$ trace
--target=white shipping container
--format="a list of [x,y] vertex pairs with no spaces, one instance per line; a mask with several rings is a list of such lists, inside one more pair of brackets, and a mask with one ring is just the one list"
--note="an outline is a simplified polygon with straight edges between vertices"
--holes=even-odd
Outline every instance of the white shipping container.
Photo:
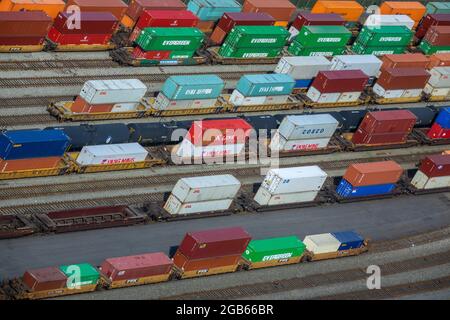
[[278,73],[291,75],[293,79],[300,80],[311,79],[317,76],[319,71],[326,71],[331,70],[332,63],[325,57],[321,56],[297,56],[293,57],[282,57],[276,67],[274,72]]
[[337,102],[353,102],[358,101],[361,95],[361,92],[345,92],[341,94]]
[[409,98],[420,97],[422,93],[423,89],[424,88],[419,88],[421,89],[406,89],[402,95],[403,98]]
[[424,173],[419,170],[418,170],[410,183],[418,189],[428,189],[443,188],[450,187],[450,176],[434,177],[429,177]]
[[159,93],[154,102],[153,107],[158,110],[177,110],[194,109],[198,109],[209,108],[215,106],[217,99],[208,99],[186,100],[169,100],[163,93]]
[[231,144],[219,145],[197,146],[193,145],[189,140],[185,139],[178,145],[176,152],[176,156],[183,158],[187,158],[196,157],[194,158],[220,157],[228,155],[238,155],[242,153],[245,148],[245,144]]
[[338,55],[333,57],[332,62],[331,70],[360,70],[370,77],[376,77],[380,69],[383,62],[374,55]]
[[314,201],[318,194],[318,191],[311,191],[295,193],[282,194],[272,195],[270,192],[263,188],[259,188],[255,195],[254,199],[259,205],[264,206],[281,205],[294,203],[298,203],[309,202]]
[[80,96],[90,104],[107,104],[129,102],[139,102],[145,96],[147,89],[146,85],[137,79],[122,79],[120,80],[90,80],[85,83],[80,92]]
[[77,163],[81,165],[105,165],[125,163],[132,163],[145,161],[149,152],[138,143],[126,143],[124,144],[115,144],[101,145],[87,146],[83,147],[76,160]]
[[414,27],[415,23],[409,16],[405,15],[387,15],[373,14],[368,17],[367,18],[364,24],[366,26],[404,26],[408,28],[410,31]]
[[261,186],[268,190],[272,194],[277,194],[292,193],[310,191],[317,191],[321,189],[327,177],[327,173],[317,166],[303,166],[301,167],[297,167],[274,169],[269,170]]
[[279,104],[286,103],[288,100],[289,99],[289,95],[278,95],[276,96],[267,96],[264,102],[264,104]]
[[428,82],[430,85],[436,88],[450,88],[450,67],[435,67],[430,70],[431,77],[430,78]]
[[383,98],[401,98],[405,90],[386,90],[378,84],[375,84],[373,88],[373,92],[377,94],[379,96]]
[[224,211],[229,209],[234,199],[226,199],[206,201],[199,202],[185,203],[180,202],[175,196],[171,195],[165,203],[164,208],[167,212],[173,215],[188,214],[200,213],[204,212],[217,211]]
[[292,41],[300,32],[299,30],[292,26],[288,30],[290,34],[289,41]]
[[130,102],[132,103],[126,103],[114,104],[113,109],[112,107],[111,112],[129,112],[136,111],[137,109],[140,105],[140,103]]
[[232,105],[237,106],[245,106],[256,105],[260,105],[264,104],[267,98],[267,96],[247,97],[243,96],[238,90],[234,90],[231,95],[229,101]]
[[182,202],[194,202],[215,200],[224,199],[232,199],[235,197],[241,186],[240,181],[230,174],[226,174],[224,175],[218,175],[195,177],[185,178],[179,179],[172,191],[172,195],[173,195]]
[[429,84],[427,84],[424,89],[424,91],[425,93],[435,97],[440,97],[444,96],[445,97],[449,95],[450,93],[450,88],[436,88]]
[[336,252],[339,248],[341,244],[333,235],[329,233],[324,234],[310,235],[304,238],[303,242],[306,246],[307,250],[315,254],[328,253]]
[[339,122],[334,117],[329,114],[314,114],[310,115],[292,115],[284,117],[278,129],[281,135],[288,140],[295,140],[307,138],[306,139],[331,137],[337,129]]
[[288,140],[283,137],[277,132],[271,140],[270,145],[270,149],[273,151],[298,151],[305,150],[303,151],[323,149],[327,147],[330,140],[330,138],[301,139],[297,140]]
[[315,88],[311,86],[308,90],[307,94],[306,94],[308,98],[310,98],[313,102],[322,103],[336,103],[340,97],[341,93],[322,93],[318,90]]

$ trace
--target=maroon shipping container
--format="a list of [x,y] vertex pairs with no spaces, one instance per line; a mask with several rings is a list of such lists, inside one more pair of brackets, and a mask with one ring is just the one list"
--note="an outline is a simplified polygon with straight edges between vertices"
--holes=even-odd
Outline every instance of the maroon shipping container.
[[75,5],[79,6],[82,12],[110,12],[120,21],[124,15],[128,8],[128,6],[121,0],[68,0],[66,5],[66,9],[71,5]]
[[31,45],[42,45],[45,39],[45,36],[22,36],[16,37],[0,36],[0,45],[11,46],[18,45],[16,46]]
[[22,36],[34,38],[39,37],[45,37],[52,23],[52,19],[43,11],[19,11],[17,12],[0,12],[0,37],[4,36],[9,37],[20,37]]
[[275,21],[273,17],[266,13],[261,12],[257,13],[235,12],[231,13],[225,13],[219,21],[217,27],[228,33],[234,26],[239,25],[245,25],[249,26],[258,25],[274,25]]
[[190,232],[186,234],[178,249],[181,253],[189,259],[196,259],[211,258],[217,256],[239,255],[243,253],[251,239],[251,237],[243,228],[237,227],[232,228],[214,229],[195,232]]
[[163,0],[165,1],[159,0],[132,0],[130,3],[126,13],[129,17],[135,21],[137,20],[145,9],[152,10],[186,10],[186,5],[180,0]]
[[291,26],[300,31],[303,26],[316,25],[345,25],[346,21],[342,17],[341,15],[337,14],[323,14],[303,13],[299,13],[295,19]]
[[210,269],[214,268],[218,268],[230,266],[237,266],[241,258],[241,254],[228,256],[215,256],[210,258],[202,259],[190,259],[184,256],[181,252],[177,251],[173,257],[174,265],[181,270],[186,272],[198,270],[204,272]]
[[190,11],[186,10],[170,11],[172,10],[144,10],[139,19],[136,25],[136,27],[142,30],[147,27],[192,27],[196,26],[199,20],[197,16]]
[[63,45],[81,45],[79,44],[88,45],[105,45],[109,43],[112,37],[112,34],[83,34],[85,33],[79,34],[64,34],[60,32],[53,27],[49,31],[47,38],[56,44]]
[[446,26],[450,25],[450,14],[430,14],[425,17],[424,17],[422,21],[418,27],[415,36],[420,39],[424,37],[428,30],[431,26],[440,25],[446,25]]
[[424,69],[420,68],[383,68],[379,76],[377,83],[386,90],[416,89],[424,88],[428,81],[431,76],[429,72]]
[[421,165],[420,163],[419,170],[421,171],[429,177],[433,177],[450,176],[450,155],[431,155],[422,160]]
[[375,133],[410,133],[415,125],[417,118],[411,111],[407,110],[389,110],[383,111],[368,112],[360,124],[359,128],[370,134]]
[[25,285],[32,291],[40,291],[60,289],[66,287],[67,277],[59,268],[55,267],[48,267],[39,269],[29,270],[25,272],[22,279]]
[[389,54],[385,55],[381,58],[382,62],[382,69],[389,68],[420,68],[427,69],[430,63],[430,59],[422,53],[407,53],[403,54]]
[[[53,26],[56,30],[63,34],[111,34],[117,27],[119,23],[117,19],[112,13],[108,12],[82,12],[80,15],[81,20],[80,23],[80,29],[68,29],[68,20],[71,15],[66,12],[60,12],[55,19]],[[69,23],[71,22],[69,19]]]
[[407,139],[408,134],[402,133],[369,133],[359,127],[352,137],[352,142],[355,144],[365,144],[367,145],[384,144],[405,143]]
[[322,93],[350,92],[354,92],[363,91],[368,82],[369,78],[363,71],[359,70],[334,70],[332,71],[320,71],[314,80],[311,85],[312,86]]
[[431,26],[423,39],[432,45],[437,46],[450,46],[450,26]]
[[165,254],[161,252],[153,253],[138,255],[113,258],[106,259],[101,266],[101,272],[112,281],[117,281],[135,279],[146,277],[168,274],[171,270],[173,263],[171,259]]

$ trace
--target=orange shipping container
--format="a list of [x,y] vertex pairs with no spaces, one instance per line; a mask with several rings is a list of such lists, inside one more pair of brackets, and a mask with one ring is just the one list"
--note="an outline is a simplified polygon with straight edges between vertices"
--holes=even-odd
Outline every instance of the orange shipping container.
[[427,68],[430,63],[430,59],[421,53],[407,53],[405,54],[388,54],[383,56],[382,59],[383,65],[382,63],[382,68]]
[[399,164],[394,161],[379,161],[381,162],[359,163],[350,165],[345,173],[343,177],[346,180],[354,186],[362,186],[375,185],[397,183],[403,173],[403,169]]
[[311,10],[311,13],[323,13],[328,14],[332,13],[341,15],[343,19],[349,22],[357,22],[364,11],[364,7],[356,1],[325,1],[319,0],[321,1],[317,1]]
[[64,10],[65,5],[64,1],[60,0],[0,0],[0,11],[21,11],[25,10],[30,11],[43,11],[54,20],[57,17],[58,13]]
[[71,107],[71,111],[74,113],[99,113],[110,112],[113,108],[114,104],[98,104],[94,105],[87,102],[82,98],[79,95],[75,100]]
[[382,3],[380,7],[380,13],[383,14],[396,15],[394,14],[401,15],[408,15],[411,19],[415,21],[414,29],[418,24],[426,12],[426,7],[419,2],[415,1],[387,1]]
[[242,8],[242,12],[266,13],[270,15],[277,21],[281,24],[283,24],[287,21],[291,21],[296,10],[296,7],[288,0],[245,0]]
[[61,160],[61,157],[47,157],[43,158],[20,159],[14,160],[6,160],[0,159],[0,172],[4,173],[25,170],[48,169],[57,167]]
[[430,60],[429,69],[431,69],[435,67],[450,66],[450,53],[437,53],[430,56]]
[[237,265],[241,257],[241,255],[222,256],[210,258],[202,259],[189,259],[181,253],[177,251],[173,258],[174,265],[185,271],[203,270],[203,271],[215,268]]

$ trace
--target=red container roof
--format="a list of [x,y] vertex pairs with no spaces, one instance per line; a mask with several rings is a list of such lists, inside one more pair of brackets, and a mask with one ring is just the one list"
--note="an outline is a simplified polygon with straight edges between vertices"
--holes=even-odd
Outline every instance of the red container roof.
[[417,120],[417,118],[411,111],[407,110],[388,110],[384,111],[379,111],[369,112],[370,116],[372,116],[375,120],[379,121],[394,120]]
[[128,256],[112,258],[106,259],[105,262],[109,263],[114,269],[119,270],[132,270],[140,268],[144,268],[172,264],[171,259],[165,254],[161,252],[157,252],[155,253],[151,253],[139,255]]
[[127,8],[128,6],[121,0],[73,0],[69,2],[71,2],[75,3],[80,6],[82,7],[89,6],[99,7],[103,6],[107,8],[119,7],[123,8]]
[[431,155],[426,157],[424,161],[428,160],[435,164],[437,166],[450,166],[450,154],[444,154],[446,155],[440,154],[436,154],[438,155]]
[[186,234],[193,239],[198,243],[202,244],[234,240],[247,239],[252,238],[243,228],[239,227],[232,227],[231,228],[213,229],[193,232],[189,232]]
[[388,73],[395,77],[414,77],[418,76],[422,77],[429,76],[431,75],[425,70],[427,69],[419,68],[386,68],[382,71]]
[[39,283],[49,282],[56,281],[65,281],[67,280],[67,276],[56,267],[48,267],[44,268],[28,270],[24,273],[28,273],[33,279]]
[[363,71],[359,70],[333,70],[331,71],[320,71],[319,73],[323,74],[327,79],[332,80],[353,79],[367,79],[369,78]]
[[428,16],[433,20],[437,22],[443,22],[447,21],[450,22],[450,14],[429,14]]
[[[116,22],[117,20],[116,16],[115,16],[110,12],[90,12],[84,11],[80,13],[81,22],[82,21],[107,21]],[[73,14],[65,12],[60,12],[56,19],[61,19],[62,17],[65,21],[66,20]]]

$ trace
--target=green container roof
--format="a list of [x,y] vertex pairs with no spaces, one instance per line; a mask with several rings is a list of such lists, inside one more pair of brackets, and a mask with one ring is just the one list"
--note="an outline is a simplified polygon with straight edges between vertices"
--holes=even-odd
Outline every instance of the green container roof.
[[74,268],[78,267],[80,271],[80,280],[82,283],[86,282],[86,284],[91,283],[91,284],[96,283],[99,278],[100,275],[98,271],[95,267],[90,264],[86,263],[80,263],[82,264],[67,265],[63,265],[58,268],[65,274],[65,275],[69,277],[73,275],[74,274],[76,269]]
[[350,32],[346,27],[342,26],[324,26],[314,25],[310,25],[308,26],[303,26],[301,32],[308,31],[315,34],[318,33],[331,33],[338,34],[336,33],[347,34],[351,34],[351,30]]
[[367,32],[380,34],[392,34],[405,33],[410,34],[413,32],[405,26],[373,26],[368,27],[366,26],[361,29],[360,34]]
[[289,237],[271,238],[259,240],[251,240],[247,247],[256,252],[261,252],[278,250],[282,250],[294,248],[305,248],[305,246],[301,240],[296,236],[287,236]]
[[188,27],[148,27],[150,28],[145,28],[144,27],[143,32],[148,33],[159,36],[166,36],[170,37],[177,36],[199,36],[203,35],[203,31],[202,33],[198,28]]
[[284,28],[280,26],[244,26],[240,25],[234,27],[231,32],[237,32],[246,34],[263,35],[289,35],[289,32]]

